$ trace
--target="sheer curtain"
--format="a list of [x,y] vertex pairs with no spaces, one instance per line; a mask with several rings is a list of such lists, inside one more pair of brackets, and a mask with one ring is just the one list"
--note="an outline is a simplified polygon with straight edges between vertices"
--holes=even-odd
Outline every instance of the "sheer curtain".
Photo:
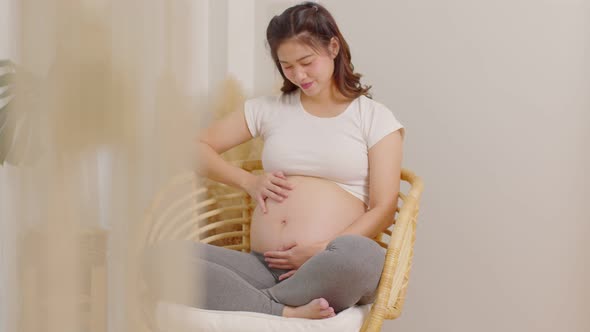
[[[16,282],[16,257],[15,253],[16,243],[16,230],[17,226],[14,205],[15,198],[19,195],[17,188],[19,188],[18,183],[20,179],[18,169],[8,165],[0,166],[0,332],[15,331],[15,309],[11,300],[15,297],[15,288],[11,286]],[[0,59],[15,59],[17,54],[15,33],[17,27],[15,17],[17,13],[17,0],[0,0]],[[0,100],[0,106],[7,101]]]
[[[208,1],[109,1],[84,1],[73,4],[67,1],[0,0],[0,55],[14,60],[33,74],[41,90],[36,96],[39,104],[31,115],[37,119],[40,145],[34,152],[40,157],[31,165],[0,165],[0,332],[33,330],[41,324],[49,331],[71,330],[84,324],[77,297],[85,276],[80,267],[84,259],[80,249],[79,232],[88,227],[107,232],[106,256],[108,281],[106,292],[108,322],[90,322],[96,326],[107,326],[109,331],[135,331],[133,300],[129,295],[133,259],[134,233],[154,192],[172,175],[194,167],[194,139],[209,91],[208,48],[209,42]],[[36,281],[34,297],[47,302],[45,316],[23,299],[31,290],[19,276],[21,265],[42,269],[45,274]],[[18,249],[29,245],[31,233],[40,234],[34,245],[43,250],[33,253]],[[21,313],[28,322],[19,324]]]

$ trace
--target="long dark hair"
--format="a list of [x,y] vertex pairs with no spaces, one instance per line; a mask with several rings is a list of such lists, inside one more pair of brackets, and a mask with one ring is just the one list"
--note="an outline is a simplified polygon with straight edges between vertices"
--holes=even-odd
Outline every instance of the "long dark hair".
[[283,78],[283,84],[281,91],[288,94],[299,88],[286,78],[277,55],[277,51],[282,42],[291,38],[295,38],[317,51],[321,49],[328,50],[331,39],[335,38],[340,45],[340,49],[335,59],[333,78],[337,88],[343,95],[349,98],[356,98],[363,95],[371,97],[369,92],[370,86],[361,85],[360,80],[362,75],[354,72],[354,67],[351,61],[351,55],[349,47],[341,33],[333,17],[325,7],[313,2],[305,2],[287,9],[281,14],[273,17],[269,23],[266,34],[272,58],[280,73]]

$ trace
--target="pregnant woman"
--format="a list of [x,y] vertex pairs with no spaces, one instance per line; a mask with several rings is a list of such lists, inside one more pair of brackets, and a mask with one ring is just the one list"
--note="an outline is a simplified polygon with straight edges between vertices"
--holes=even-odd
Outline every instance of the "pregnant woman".
[[[384,261],[384,250],[371,239],[391,224],[398,198],[404,129],[388,108],[370,98],[367,87],[360,84],[360,75],[354,72],[349,48],[330,13],[318,3],[307,3],[293,6],[271,20],[266,31],[272,58],[284,80],[281,95],[260,97],[248,100],[242,109],[213,124],[202,133],[198,144],[200,160],[199,173],[212,179],[244,190],[258,203],[253,215],[251,227],[251,253],[245,253],[205,244],[192,243],[174,244],[175,248],[183,247],[185,256],[204,278],[204,295],[194,303],[204,309],[258,312],[288,317],[327,318],[353,305],[371,303],[374,299]],[[261,135],[265,142],[262,157],[264,173],[257,176],[230,164],[220,157],[221,152]],[[157,261],[159,250],[152,253],[151,260]]]

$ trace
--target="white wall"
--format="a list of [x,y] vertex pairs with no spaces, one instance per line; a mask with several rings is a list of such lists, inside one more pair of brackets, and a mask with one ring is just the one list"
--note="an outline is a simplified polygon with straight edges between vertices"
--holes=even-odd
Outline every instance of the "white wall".
[[[590,2],[572,0],[539,2],[530,0],[478,2],[464,0],[405,2],[320,0],[333,13],[350,45],[356,70],[364,74],[364,82],[372,85],[374,98],[388,105],[407,128],[404,166],[415,170],[426,182],[412,276],[404,313],[399,320],[387,322],[383,331],[555,331],[582,332],[590,329],[589,311],[590,247],[585,240],[590,234],[590,212],[582,207],[590,195],[588,170],[590,162]],[[287,6],[289,1],[257,1],[255,94],[264,94],[276,88],[277,76],[263,41],[268,20]]]
[[407,127],[404,164],[423,177],[426,185],[417,237],[414,267],[404,313],[399,320],[385,323],[384,331],[446,331],[558,331],[581,332],[590,330],[590,287],[590,246],[588,242],[590,214],[583,206],[589,198],[590,102],[590,3],[586,1],[443,1],[346,1],[326,0],[321,2],[333,12],[350,44],[356,69],[365,75],[364,81],[374,86],[374,98],[387,104]]

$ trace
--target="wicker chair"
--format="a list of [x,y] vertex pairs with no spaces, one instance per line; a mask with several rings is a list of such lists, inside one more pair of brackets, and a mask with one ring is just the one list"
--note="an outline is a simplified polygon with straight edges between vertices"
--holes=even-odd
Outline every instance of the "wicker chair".
[[[148,212],[145,224],[145,235],[141,245],[145,247],[163,240],[186,240],[199,241],[236,250],[249,251],[250,221],[255,204],[247,193],[225,185],[197,177],[194,173],[187,173],[174,178],[169,185],[159,193]],[[361,331],[380,331],[384,319],[396,319],[401,313],[404,302],[412,260],[419,201],[423,188],[422,180],[409,170],[403,169],[401,174],[402,188],[410,186],[406,193],[400,192],[399,199],[403,204],[397,208],[396,214],[392,219],[392,225],[374,240],[387,250],[384,267],[379,285],[376,299],[363,323]],[[261,160],[235,161],[237,166],[254,173],[262,172]]]

